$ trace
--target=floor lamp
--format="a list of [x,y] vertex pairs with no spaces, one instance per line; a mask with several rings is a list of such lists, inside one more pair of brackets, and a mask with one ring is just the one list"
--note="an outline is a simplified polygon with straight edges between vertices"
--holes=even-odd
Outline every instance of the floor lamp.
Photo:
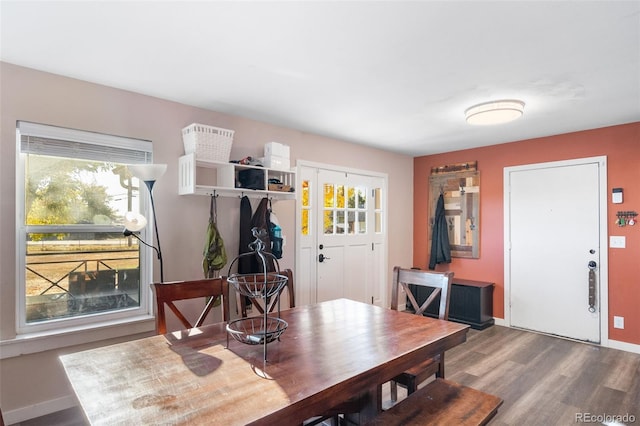
[[157,247],[150,245],[143,241],[134,233],[144,228],[147,222],[143,215],[135,214],[129,215],[125,217],[125,236],[132,235],[145,245],[155,250],[160,264],[160,282],[164,282],[163,260],[157,224],[153,194],[153,187],[156,181],[166,172],[167,164],[136,164],[127,166],[132,175],[143,181],[147,187],[150,197]]

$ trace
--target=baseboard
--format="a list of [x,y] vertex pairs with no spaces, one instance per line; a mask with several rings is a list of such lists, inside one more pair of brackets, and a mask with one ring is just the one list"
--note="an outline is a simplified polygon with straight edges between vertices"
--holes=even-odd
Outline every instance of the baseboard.
[[608,339],[608,345],[606,345],[610,348],[617,349],[638,354],[640,354],[640,345]]
[[75,397],[71,395],[42,402],[32,405],[11,410],[3,411],[2,414],[6,425],[11,425],[42,416],[50,414],[79,405]]
[[[604,341],[602,346],[620,350],[633,353],[640,354],[640,345],[608,339],[608,341]],[[495,325],[499,325],[507,327],[511,327],[504,319],[500,318],[495,318],[494,316]]]
[[505,320],[506,319],[500,318],[498,318],[494,317],[495,325],[506,326],[504,327],[509,327],[509,326]]

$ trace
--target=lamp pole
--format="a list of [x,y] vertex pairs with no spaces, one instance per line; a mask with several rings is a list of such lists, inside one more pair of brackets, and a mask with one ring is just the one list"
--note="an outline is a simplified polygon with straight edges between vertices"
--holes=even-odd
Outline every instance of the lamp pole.
[[145,183],[149,193],[151,204],[151,209],[153,217],[153,225],[154,225],[157,247],[150,246],[155,249],[160,265],[160,282],[164,282],[164,273],[163,260],[160,243],[153,193],[153,188],[156,180],[164,174],[167,168],[167,164],[150,164],[142,164],[128,165],[128,168],[131,173],[141,181]]
[[144,180],[145,183],[148,189],[150,197],[153,220],[156,238],[157,251],[157,255],[160,265],[160,278],[161,282],[164,282],[163,264],[163,260],[160,242],[158,229],[155,208],[153,193],[152,189],[155,183],[155,180]]

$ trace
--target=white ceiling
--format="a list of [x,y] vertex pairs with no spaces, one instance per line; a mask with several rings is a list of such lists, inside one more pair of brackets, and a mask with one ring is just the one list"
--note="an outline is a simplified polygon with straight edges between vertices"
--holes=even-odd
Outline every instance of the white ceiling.
[[[2,61],[335,138],[417,156],[640,121],[640,1],[353,1],[276,2],[260,1],[110,1],[44,1],[0,1]],[[493,127],[469,126],[464,119],[464,110],[473,104],[503,98],[522,99],[526,104],[523,119]]]

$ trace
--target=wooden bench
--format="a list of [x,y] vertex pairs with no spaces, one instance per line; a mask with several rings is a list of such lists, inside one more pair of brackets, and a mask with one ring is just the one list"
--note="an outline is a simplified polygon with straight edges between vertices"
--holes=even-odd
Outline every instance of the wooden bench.
[[448,425],[456,426],[463,425],[485,425],[496,413],[503,400],[497,397],[459,384],[445,379],[436,379],[379,415],[366,424],[369,425],[400,426],[437,425],[441,426]]

